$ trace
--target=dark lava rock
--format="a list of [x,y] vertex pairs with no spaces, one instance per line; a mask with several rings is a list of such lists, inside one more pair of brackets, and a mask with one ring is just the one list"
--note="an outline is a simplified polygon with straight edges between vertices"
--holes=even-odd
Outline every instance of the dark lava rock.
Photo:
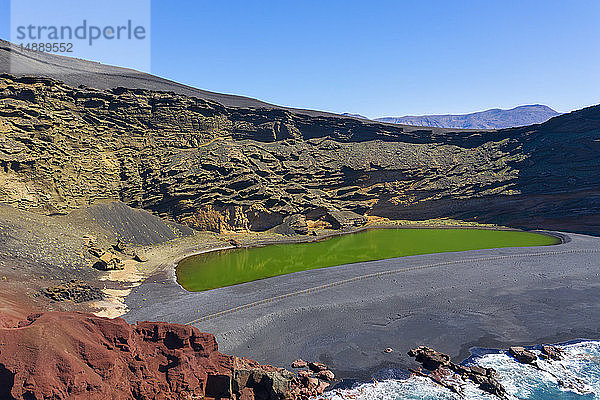
[[519,362],[525,364],[533,364],[537,360],[537,356],[532,352],[527,350],[523,347],[518,346],[514,346],[509,348],[508,353],[513,357]]
[[328,368],[325,364],[317,362],[310,362],[308,365],[311,371],[318,372],[328,370]]
[[417,348],[410,350],[408,353],[409,356],[415,358],[415,360],[423,365],[423,367],[431,371],[433,371],[443,366],[449,365],[450,361],[450,357],[447,355],[424,346],[421,346]]
[[117,255],[113,252],[109,250],[105,252],[101,255],[99,259],[93,266],[94,268],[102,270],[122,270],[125,266],[122,259]]
[[335,376],[333,372],[329,370],[324,370],[317,373],[317,378],[327,381],[333,381],[335,378]]
[[101,299],[103,296],[101,289],[94,287],[82,282],[71,280],[70,282],[42,289],[41,292],[43,295],[56,301],[65,301],[70,300],[76,303],[84,302]]
[[564,354],[563,350],[557,347],[548,345],[543,345],[541,348],[541,357],[548,360],[560,361],[564,358]]
[[415,358],[417,362],[421,363],[423,367],[433,372],[430,374],[425,374],[419,371],[413,371],[415,374],[426,377],[460,395],[462,390],[454,381],[442,379],[447,375],[446,371],[450,371],[459,376],[465,380],[470,380],[479,386],[480,389],[503,399],[506,399],[506,391],[496,377],[496,371],[491,368],[485,368],[477,366],[464,366],[451,362],[449,356],[445,354],[424,346],[408,351],[408,355]]

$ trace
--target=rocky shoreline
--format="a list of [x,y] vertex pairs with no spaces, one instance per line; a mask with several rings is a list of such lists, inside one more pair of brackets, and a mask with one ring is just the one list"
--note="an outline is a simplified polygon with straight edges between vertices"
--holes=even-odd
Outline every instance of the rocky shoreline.
[[[52,399],[57,400],[120,399],[159,400],[221,399],[242,400],[306,400],[318,398],[327,390],[334,388],[335,377],[325,364],[297,359],[290,365],[294,371],[259,363],[251,359],[227,355],[220,352],[214,336],[187,325],[147,321],[130,324],[119,318],[109,319],[84,313],[62,312],[43,312],[16,319],[0,312],[0,398],[13,400]],[[468,363],[455,364],[448,355],[425,346],[419,346],[406,353],[425,369],[409,367],[410,375],[424,378],[464,398],[464,384],[469,381],[482,391],[502,400],[512,399],[503,385],[496,369]],[[550,370],[539,365],[538,358],[550,364],[562,361],[566,355],[560,347],[552,345],[541,345],[539,355],[523,347],[510,347],[506,352],[517,362],[552,375]],[[588,393],[585,382],[577,378],[566,381],[557,376],[557,383],[566,389],[580,393]]]

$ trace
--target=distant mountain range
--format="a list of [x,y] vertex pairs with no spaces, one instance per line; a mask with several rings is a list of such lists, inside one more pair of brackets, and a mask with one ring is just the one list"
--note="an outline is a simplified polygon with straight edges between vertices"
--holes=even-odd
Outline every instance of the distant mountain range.
[[346,113],[342,113],[341,115],[348,117],[350,117],[364,119],[368,120],[369,118],[366,117],[360,114]]
[[[491,109],[484,111],[467,114],[457,115],[431,115],[377,118],[376,121],[406,125],[449,128],[462,129],[499,129],[523,126],[542,123],[561,114],[547,106],[538,104],[536,105],[525,105],[506,110],[500,109]],[[349,116],[359,116],[355,114],[345,114]]]

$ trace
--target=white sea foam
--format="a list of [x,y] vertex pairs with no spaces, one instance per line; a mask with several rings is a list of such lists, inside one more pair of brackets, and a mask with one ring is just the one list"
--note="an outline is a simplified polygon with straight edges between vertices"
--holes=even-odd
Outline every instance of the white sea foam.
[[[516,399],[539,400],[589,400],[593,399],[600,400],[600,341],[584,341],[560,346],[564,350],[566,357],[563,361],[548,362],[538,359],[539,369],[521,364],[504,352],[494,352],[472,359],[471,363],[486,367],[492,367],[497,370],[499,379],[510,395]],[[470,382],[465,382],[461,385],[463,390],[463,397],[455,395],[448,390],[423,377],[411,377],[404,379],[392,379],[378,382],[362,384],[351,389],[335,390],[325,393],[324,400],[447,400],[462,399],[475,400],[494,399],[496,398],[483,392]],[[532,349],[533,353],[540,354],[539,350]]]

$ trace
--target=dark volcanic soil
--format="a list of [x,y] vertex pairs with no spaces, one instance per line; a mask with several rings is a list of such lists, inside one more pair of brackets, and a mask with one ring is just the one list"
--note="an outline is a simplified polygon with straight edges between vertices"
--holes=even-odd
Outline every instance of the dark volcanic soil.
[[[105,203],[74,211],[70,215],[50,217],[16,209],[0,203],[0,298],[3,305],[12,304],[3,308],[6,313],[12,308],[19,309],[19,302],[28,309],[57,310],[88,310],[89,300],[98,298],[98,291],[106,287],[120,289],[129,287],[127,282],[119,283],[98,280],[106,273],[93,267],[99,258],[90,253],[89,238],[93,238],[100,250],[110,250],[119,240],[133,249],[140,245],[154,245],[193,234],[191,228],[164,221],[146,211],[132,209],[122,203]],[[76,289],[62,293],[55,291],[56,287],[66,287],[70,285]],[[81,283],[82,287],[89,286],[89,290],[77,289],[78,283],[70,283],[71,279]],[[48,289],[54,294],[47,297]],[[121,253],[122,258],[132,257]],[[56,301],[60,299],[74,301]]]

